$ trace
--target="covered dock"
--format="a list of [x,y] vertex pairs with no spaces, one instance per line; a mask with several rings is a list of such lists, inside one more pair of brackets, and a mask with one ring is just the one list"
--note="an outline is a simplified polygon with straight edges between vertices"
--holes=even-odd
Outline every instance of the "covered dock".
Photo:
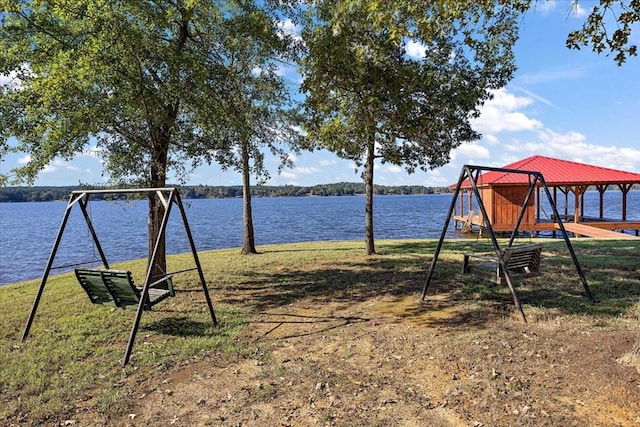
[[[542,156],[532,156],[503,167],[507,169],[538,171],[543,175],[548,186],[552,192],[553,202],[559,208],[561,219],[567,230],[577,236],[586,236],[596,238],[636,238],[640,232],[640,211],[629,212],[629,195],[640,198],[640,193],[630,191],[635,187],[640,188],[640,174]],[[463,183],[454,214],[454,226],[464,232],[475,230],[481,233],[486,226],[486,221],[490,221],[493,230],[497,232],[511,232],[526,196],[528,185],[525,175],[490,171],[479,176],[477,181],[483,201],[487,211],[488,218],[484,218],[474,205],[473,194],[468,180]],[[556,233],[557,228],[556,219],[548,216],[544,201],[538,188],[535,199],[531,197],[518,231],[522,233],[536,234],[542,232]],[[605,213],[610,206],[605,205],[605,192],[612,189],[620,193],[619,206],[616,210],[621,216],[614,218],[605,217]],[[585,195],[589,191],[597,191],[598,200],[597,215],[585,216]]]

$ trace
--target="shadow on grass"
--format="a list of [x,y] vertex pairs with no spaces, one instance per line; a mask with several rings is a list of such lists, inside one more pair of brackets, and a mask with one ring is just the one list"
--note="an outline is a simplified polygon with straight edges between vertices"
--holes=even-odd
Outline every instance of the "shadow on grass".
[[[286,306],[304,299],[320,306],[329,302],[341,309],[382,296],[389,300],[400,300],[408,297],[417,302],[413,307],[402,312],[401,317],[421,316],[428,312],[447,311],[450,315],[445,319],[435,319],[430,323],[452,325],[480,325],[492,319],[516,311],[507,285],[497,285],[461,273],[462,252],[492,252],[491,244],[485,240],[447,240],[443,246],[424,302],[418,303],[437,240],[383,243],[378,244],[379,255],[369,256],[362,255],[348,256],[339,261],[289,265],[270,271],[247,270],[237,284],[224,288],[219,296],[227,304],[250,304],[258,313]],[[606,243],[589,241],[575,243],[574,247],[587,276],[589,286],[599,303],[594,305],[585,295],[581,281],[563,240],[543,243],[543,257],[540,276],[521,280],[516,283],[516,292],[526,312],[529,305],[566,314],[587,314],[611,317],[618,316],[636,303],[640,285],[638,270],[640,261],[634,256],[640,248],[640,243],[629,244],[623,249],[614,242]]]
[[293,327],[293,329],[313,325],[313,329],[308,329],[291,333],[275,338],[277,340],[284,340],[297,337],[321,335],[326,332],[335,329],[359,323],[370,322],[371,319],[354,316],[320,316],[306,315],[283,313],[259,312],[254,320],[247,323],[258,323],[262,325],[271,325],[267,330],[254,339],[254,342],[266,337],[270,337],[274,332],[283,326]]
[[185,316],[176,317],[174,316],[160,319],[140,327],[143,330],[152,331],[172,336],[187,337],[191,337],[195,336],[202,337],[211,335],[213,326],[211,322],[204,322],[194,321]]

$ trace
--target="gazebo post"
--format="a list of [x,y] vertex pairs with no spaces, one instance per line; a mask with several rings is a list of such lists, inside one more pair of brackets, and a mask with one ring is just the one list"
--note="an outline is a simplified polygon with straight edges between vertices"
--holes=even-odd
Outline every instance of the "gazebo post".
[[622,193],[622,220],[626,222],[627,214],[627,196],[629,191],[632,187],[631,183],[627,185],[623,184],[618,184],[618,186]]
[[578,186],[575,186],[573,191],[574,195],[574,223],[577,223],[576,224],[580,222],[580,205],[579,191]]
[[598,189],[599,193],[599,219],[603,219],[604,217],[604,193],[607,189],[609,185],[597,185],[596,188]]

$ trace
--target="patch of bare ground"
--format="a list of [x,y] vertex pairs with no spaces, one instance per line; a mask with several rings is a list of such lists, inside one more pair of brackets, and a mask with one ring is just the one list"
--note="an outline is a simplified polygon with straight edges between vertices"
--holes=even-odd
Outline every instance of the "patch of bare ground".
[[140,384],[132,398],[133,410],[112,422],[119,425],[238,426],[531,426],[640,426],[640,375],[635,369],[616,363],[616,359],[634,346],[635,332],[626,329],[606,330],[584,324],[585,320],[570,321],[530,316],[528,325],[520,323],[511,306],[487,304],[472,312],[459,311],[454,305],[436,310],[438,298],[427,304],[419,302],[416,296],[394,296],[388,295],[359,300],[352,303],[299,299],[287,305],[255,312],[243,336],[248,350],[229,359],[210,359],[171,370],[151,383]]

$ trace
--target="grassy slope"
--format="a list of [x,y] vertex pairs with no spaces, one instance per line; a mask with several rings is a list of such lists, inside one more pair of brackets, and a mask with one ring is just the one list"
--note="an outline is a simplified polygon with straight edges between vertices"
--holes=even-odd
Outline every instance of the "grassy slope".
[[[364,299],[379,292],[419,297],[436,241],[378,241],[379,256],[365,257],[361,242],[322,242],[261,247],[262,255],[242,257],[237,249],[202,252],[200,256],[221,328],[212,327],[196,274],[181,274],[175,278],[178,296],[162,303],[143,316],[130,365],[124,368],[120,365],[135,312],[90,304],[71,273],[52,277],[46,287],[28,340],[20,343],[20,337],[37,291],[38,281],[33,281],[0,287],[0,311],[2,318],[0,365],[0,422],[35,423],[61,419],[83,408],[89,408],[105,417],[127,411],[127,396],[145,380],[193,361],[210,360],[212,364],[224,364],[225,359],[245,350],[240,334],[254,312],[304,298],[320,303],[331,291],[342,290],[347,304],[352,295]],[[640,240],[609,241],[579,240],[573,243],[592,290],[601,303],[591,305],[581,294],[581,285],[563,241],[544,241],[542,275],[519,285],[518,292],[526,314],[532,317],[583,318],[596,325],[632,328],[636,325],[638,295],[640,291]],[[449,302],[473,311],[482,311],[484,306],[510,300],[507,288],[494,286],[474,278],[466,278],[462,287],[459,272],[462,252],[489,249],[486,243],[473,240],[453,240],[445,242],[428,296],[450,292]],[[274,297],[220,303],[226,293],[239,288],[260,290],[265,287],[277,288]],[[190,256],[178,255],[169,258],[169,270],[177,270],[192,266]],[[145,261],[138,260],[113,266],[131,270],[140,283]]]

